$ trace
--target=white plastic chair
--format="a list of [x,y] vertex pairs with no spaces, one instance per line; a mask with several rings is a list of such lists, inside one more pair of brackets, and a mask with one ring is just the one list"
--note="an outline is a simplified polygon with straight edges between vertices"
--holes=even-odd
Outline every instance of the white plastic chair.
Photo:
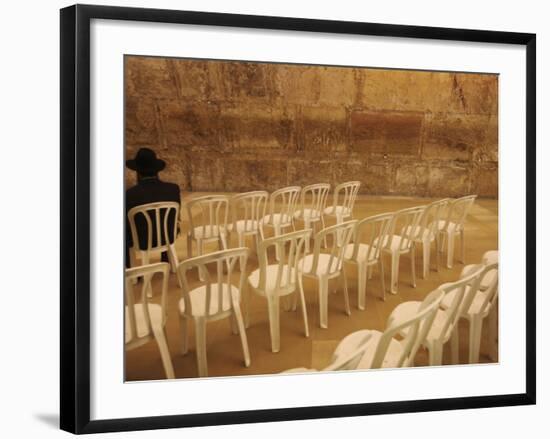
[[[228,233],[229,197],[222,195],[207,195],[190,199],[186,202],[186,206],[189,222],[189,229],[187,235],[187,253],[189,258],[193,257],[193,241],[195,241],[197,249],[197,253],[200,257],[204,252],[204,244],[216,242],[220,251],[228,248]],[[201,280],[204,280],[203,274],[199,273]]]
[[[296,293],[297,285],[297,263],[304,257],[305,241],[309,239],[311,230],[302,230],[266,239],[259,244],[258,254],[259,262],[259,268],[253,271],[248,278],[249,287],[257,294],[267,299],[272,352],[279,352],[280,348],[280,303],[280,298]],[[305,336],[309,337],[307,313],[303,289],[299,289],[299,295],[304,324]],[[273,247],[278,250],[280,256],[278,262],[274,264],[269,264],[268,250]]]
[[[280,236],[285,229],[289,227],[294,227],[294,214],[296,209],[296,205],[300,195],[301,188],[298,186],[290,186],[273,191],[269,198],[269,207],[268,214],[263,218],[262,225],[263,227],[267,226],[273,228],[274,232],[274,236]],[[277,245],[276,250],[276,256],[279,260],[279,249]]]
[[[294,214],[294,218],[303,222],[305,229],[311,229],[314,233],[314,228],[316,223],[320,222],[322,227],[325,228],[324,218],[323,214],[326,207],[327,198],[330,190],[330,184],[326,183],[319,183],[306,186],[302,188],[300,196],[300,208]],[[310,249],[310,243],[306,241],[306,253],[309,253]]]
[[388,233],[380,242],[382,254],[389,254],[391,257],[391,277],[390,292],[397,295],[398,276],[400,255],[409,253],[411,258],[412,286],[416,288],[415,257],[415,251],[414,232],[417,228],[420,219],[426,206],[420,206],[401,210],[394,213],[392,220],[388,229]]
[[[473,298],[469,307],[461,310],[460,317],[469,321],[469,363],[472,364],[479,362],[479,356],[483,323],[484,319],[488,317],[496,305],[498,298],[498,262],[493,263],[477,265],[468,265],[462,270],[461,278],[465,277],[481,267],[483,270],[480,276],[480,288],[474,294]],[[453,295],[452,291],[444,300],[440,306],[445,309],[452,307]],[[496,338],[496,334],[490,334],[489,337],[491,341]],[[458,358],[458,351],[453,354]],[[457,330],[456,338],[459,338]]]
[[[329,280],[340,277],[343,281],[346,312],[349,316],[351,313],[345,271],[343,268],[343,261],[345,249],[352,237],[356,222],[358,221],[354,220],[332,226],[319,231],[315,236],[313,253],[307,255],[298,262],[299,275],[298,279],[301,292],[303,294],[303,276],[317,280],[319,287],[319,302],[320,328],[328,328],[328,286]],[[332,239],[332,247],[329,249],[330,253],[321,253],[321,245],[328,234]],[[342,246],[337,245],[336,236],[337,232],[342,234]]]
[[447,247],[447,267],[452,269],[454,253],[454,241],[456,236],[460,234],[461,242],[461,262],[465,264],[465,247],[464,226],[467,216],[478,195],[469,195],[451,201],[448,207],[448,214],[446,218],[439,220],[438,225],[439,234],[443,238],[440,243],[440,251],[442,251],[446,243]]
[[198,255],[202,255],[204,251],[204,243],[217,242],[219,250],[227,249],[227,226],[229,211],[229,198],[224,195],[207,195],[205,196],[197,197],[186,201],[186,206],[189,222],[189,230],[187,236],[187,247],[188,257],[193,257],[192,244],[195,240]]
[[[178,259],[175,246],[179,216],[179,204],[175,202],[156,202],[137,206],[129,210],[128,215],[129,223],[132,237],[133,245],[129,252],[130,256],[130,266],[134,268],[137,264],[136,256],[139,254],[141,265],[146,265],[150,264],[151,256],[155,254],[166,252],[169,260],[172,271],[175,272],[178,263]],[[145,238],[139,235],[138,230],[143,230],[144,224],[146,232]],[[147,295],[152,298],[152,291],[150,287],[148,287]],[[143,243],[145,239],[145,248],[141,248]],[[172,224],[170,228],[170,221]]]
[[[165,330],[166,320],[166,300],[170,265],[166,263],[157,263],[126,269],[125,274],[125,349],[130,350],[140,347],[154,338],[157,343],[167,379],[174,379],[175,375],[170,354],[167,343]],[[161,292],[161,305],[148,303],[146,291],[150,289],[152,278],[158,274],[162,275]],[[143,278],[140,303],[135,303],[133,286],[139,277]]]
[[[321,370],[328,372],[336,371],[355,370],[359,362],[368,348],[370,339],[372,335],[369,331],[365,331],[365,333],[360,335],[357,339],[354,348],[336,358],[334,354],[330,364]],[[286,370],[280,373],[297,373],[318,372],[318,369],[299,367]],[[339,344],[338,349],[341,344]]]
[[436,269],[439,270],[439,240],[438,225],[440,220],[444,218],[444,214],[451,199],[447,198],[433,202],[426,206],[420,219],[419,224],[414,233],[414,240],[416,244],[421,244],[423,252],[423,270],[422,272],[424,280],[428,276],[430,267],[430,259],[431,243],[435,241],[436,265]]
[[[260,241],[263,236],[262,222],[265,215],[266,207],[269,194],[265,191],[252,191],[235,195],[230,199],[231,215],[231,223],[227,226],[230,233],[236,232],[238,240],[238,247],[245,247],[246,239],[247,236],[253,236],[255,240],[256,252]],[[240,265],[240,269],[244,270],[244,258]]]
[[[419,348],[425,340],[428,333],[431,328],[444,293],[434,289],[419,305],[416,311],[407,319],[398,323],[388,323],[387,327],[384,332],[373,330],[361,330],[348,335],[340,343],[334,353],[333,361],[348,356],[349,352],[355,350],[365,335],[370,334],[367,348],[356,367],[358,369],[396,368],[414,366],[414,359]],[[399,340],[395,337],[403,332],[407,333],[405,337]]]
[[[458,333],[455,328],[462,309],[467,309],[470,305],[474,296],[475,291],[479,289],[480,277],[483,269],[481,268],[474,271],[466,277],[455,282],[442,284],[437,290],[444,292],[446,296],[452,293],[452,299],[447,309],[438,309],[432,326],[423,344],[429,350],[429,362],[431,366],[442,364],[443,347],[452,337],[452,360],[454,364],[458,364]],[[388,320],[388,325],[397,325],[409,319],[417,310],[421,302],[415,301],[409,301],[400,304],[393,310]],[[406,331],[402,330],[401,335],[406,336]]]
[[[231,318],[233,332],[238,332],[241,338],[245,367],[250,366],[250,357],[245,327],[240,306],[240,301],[245,279],[244,271],[240,273],[240,278],[238,286],[233,285],[231,277],[237,260],[244,258],[245,262],[249,252],[248,248],[237,248],[235,249],[223,250],[183,261],[178,267],[178,274],[182,288],[182,296],[179,302],[180,326],[182,345],[182,354],[186,354],[188,350],[187,331],[187,321],[190,317],[194,320],[198,371],[200,377],[208,376],[206,349],[206,322],[227,318]],[[188,278],[189,271],[195,269],[204,275],[204,280],[191,287]],[[208,269],[208,266],[212,266],[213,276]]]
[[[324,216],[333,217],[338,225],[346,220],[353,218],[353,210],[355,202],[361,183],[360,181],[351,181],[349,182],[341,183],[335,187],[332,206],[326,207],[324,210]],[[340,239],[339,234],[336,239]]]
[[380,276],[382,287],[382,297],[385,301],[385,292],[384,269],[380,256],[380,248],[377,244],[388,234],[388,228],[394,215],[390,213],[368,217],[358,221],[355,227],[353,238],[354,242],[347,245],[345,249],[344,256],[345,262],[355,264],[357,268],[358,287],[357,288],[358,297],[357,301],[359,309],[364,310],[365,308],[366,284],[369,272],[369,268],[378,264],[380,269]]

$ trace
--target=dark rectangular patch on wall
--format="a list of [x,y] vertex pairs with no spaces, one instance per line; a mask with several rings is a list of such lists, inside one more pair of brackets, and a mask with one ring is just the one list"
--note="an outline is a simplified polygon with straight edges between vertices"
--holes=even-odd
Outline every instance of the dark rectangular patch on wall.
[[418,155],[420,150],[423,118],[423,112],[399,112],[391,111],[385,112],[363,111],[353,111],[351,117],[351,142],[354,152],[381,154],[396,154],[413,156]]

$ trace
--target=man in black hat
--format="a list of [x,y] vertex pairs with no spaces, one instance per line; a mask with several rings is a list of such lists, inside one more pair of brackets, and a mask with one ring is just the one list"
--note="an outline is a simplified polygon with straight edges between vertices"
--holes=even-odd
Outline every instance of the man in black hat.
[[[137,172],[137,184],[126,190],[126,257],[125,261],[126,267],[129,267],[129,250],[133,245],[128,216],[129,210],[137,206],[151,203],[164,201],[180,203],[180,190],[178,185],[173,183],[164,182],[159,179],[158,173],[165,168],[165,162],[157,158],[155,152],[148,148],[141,148],[137,153],[134,159],[126,161],[126,167]],[[140,248],[146,249],[146,237],[147,231],[145,222],[143,220],[142,224],[136,223],[137,231],[141,241],[141,237],[144,237],[143,243],[140,242]],[[178,219],[169,218],[169,229],[173,231],[173,221]],[[168,261],[167,255],[164,251],[161,257],[163,261]]]

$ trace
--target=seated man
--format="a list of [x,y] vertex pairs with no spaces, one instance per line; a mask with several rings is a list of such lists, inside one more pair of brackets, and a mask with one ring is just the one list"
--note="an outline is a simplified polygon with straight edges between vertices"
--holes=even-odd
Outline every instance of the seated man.
[[[127,269],[130,265],[129,250],[133,245],[128,216],[129,210],[136,206],[163,201],[171,201],[180,203],[180,190],[178,185],[173,183],[164,182],[159,179],[158,173],[165,168],[165,162],[157,158],[155,152],[148,148],[141,148],[137,153],[134,159],[126,161],[126,167],[137,172],[137,185],[126,190],[126,253],[125,262]],[[147,246],[147,230],[144,218],[139,223],[136,218],[136,225],[140,242],[139,248],[144,250]],[[173,221],[177,221],[177,218],[169,218],[169,229],[173,230]],[[163,261],[168,261],[167,255],[164,251],[161,257]],[[175,237],[169,236],[170,243]]]

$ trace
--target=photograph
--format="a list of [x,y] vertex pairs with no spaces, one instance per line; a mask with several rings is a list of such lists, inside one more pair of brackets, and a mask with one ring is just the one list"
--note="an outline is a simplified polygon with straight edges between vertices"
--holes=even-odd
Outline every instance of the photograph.
[[119,267],[124,283],[124,339],[119,342],[124,355],[124,381],[133,382],[172,379],[197,379],[274,374],[347,373],[384,368],[398,375],[401,368],[470,367],[499,362],[499,73],[422,70],[341,65],[324,65],[226,59],[187,58],[124,54],[123,68],[124,86],[124,217],[112,218],[124,226],[124,266]]

